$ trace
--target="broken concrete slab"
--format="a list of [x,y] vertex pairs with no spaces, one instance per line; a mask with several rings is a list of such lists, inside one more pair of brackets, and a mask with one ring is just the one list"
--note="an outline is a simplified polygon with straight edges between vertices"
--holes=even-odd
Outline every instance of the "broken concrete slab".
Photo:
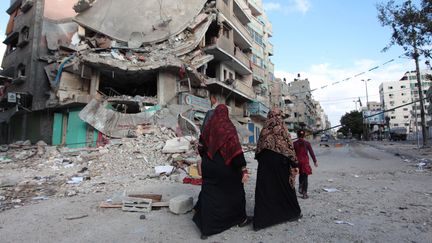
[[172,213],[177,214],[184,214],[192,210],[193,206],[193,199],[191,196],[185,195],[181,195],[171,199],[169,202],[169,208]]
[[[129,1],[110,1],[110,4],[106,4],[106,1],[96,1],[91,8],[77,15],[74,19],[79,24],[95,31],[106,35],[123,42],[127,42],[133,32],[137,32],[147,33],[143,39],[143,43],[153,43],[163,41],[170,37],[178,34],[186,29],[205,6],[206,0],[190,0],[186,1],[168,0],[163,1],[153,0],[142,1],[140,0],[131,0]],[[160,18],[155,18],[155,16],[160,16]],[[170,15],[167,14],[174,13]]]
[[176,138],[166,141],[166,143],[162,150],[162,153],[184,153],[190,150],[191,148],[191,142],[196,141],[196,138],[195,138],[191,136],[186,136],[184,137]]
[[152,123],[152,114],[147,112],[143,112],[132,114],[126,114],[122,113],[112,110],[106,108],[107,104],[94,99],[79,113],[79,117],[84,121],[88,123],[102,133],[108,136],[116,138],[123,138],[127,136],[135,131],[138,125],[144,124],[148,124]]

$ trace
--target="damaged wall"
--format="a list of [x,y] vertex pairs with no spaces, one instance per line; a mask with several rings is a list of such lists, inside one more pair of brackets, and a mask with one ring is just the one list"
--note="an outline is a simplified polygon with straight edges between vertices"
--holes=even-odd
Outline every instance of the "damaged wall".
[[71,18],[75,16],[76,14],[74,10],[73,9],[74,4],[78,1],[76,0],[45,0],[44,13],[44,17],[54,20],[59,20],[67,18]]
[[[118,40],[125,42],[134,39],[143,43],[152,43],[162,41],[171,36],[176,35],[183,31],[193,20],[203,8],[207,0],[190,0],[186,1],[170,0],[145,0],[147,1],[137,0],[122,1],[112,0],[98,0],[93,5],[93,7],[75,17],[75,21],[81,25],[104,34]],[[144,34],[135,35],[139,32]]]
[[158,77],[157,85],[158,93],[157,98],[158,96],[158,103],[161,105],[166,105],[176,101],[177,89],[177,82],[178,76],[168,72],[159,72]]

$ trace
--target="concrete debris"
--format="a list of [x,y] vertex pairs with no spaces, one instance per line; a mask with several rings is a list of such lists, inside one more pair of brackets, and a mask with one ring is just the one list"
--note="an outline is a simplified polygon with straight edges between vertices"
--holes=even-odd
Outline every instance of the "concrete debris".
[[172,154],[179,153],[184,153],[190,150],[191,148],[191,143],[195,141],[196,140],[195,138],[190,136],[188,136],[184,137],[176,138],[166,141],[165,145],[162,150],[162,153],[168,153]]
[[192,210],[193,206],[193,199],[191,196],[185,195],[181,195],[174,198],[170,199],[169,204],[169,208],[172,213],[177,214],[184,214]]
[[[72,197],[80,194],[99,193],[111,190],[121,191],[126,190],[132,181],[142,183],[154,183],[159,180],[174,183],[183,183],[183,178],[196,174],[193,169],[189,170],[189,166],[196,164],[200,159],[190,143],[197,140],[193,137],[177,137],[173,130],[163,127],[146,125],[141,127],[143,135],[132,138],[110,139],[108,144],[103,147],[74,149],[49,146],[42,142],[32,145],[28,142],[20,142],[8,145],[8,149],[0,153],[0,169],[9,175],[7,178],[0,178],[0,195],[3,199],[0,205],[0,211],[32,203],[37,203],[47,199],[61,197]],[[169,168],[170,173],[160,173],[155,176],[155,168]],[[171,141],[164,150],[172,153],[162,153],[167,141]],[[37,148],[44,148],[45,153],[37,153]],[[177,144],[175,149],[169,145],[171,143]]]

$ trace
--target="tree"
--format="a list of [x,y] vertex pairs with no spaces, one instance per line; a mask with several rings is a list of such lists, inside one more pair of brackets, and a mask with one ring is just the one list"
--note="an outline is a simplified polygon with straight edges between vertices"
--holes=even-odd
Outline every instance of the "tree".
[[423,0],[420,8],[413,4],[411,0],[407,0],[400,5],[396,4],[394,0],[391,0],[386,3],[377,4],[378,18],[382,25],[383,26],[390,26],[393,31],[389,45],[382,50],[387,51],[392,45],[399,45],[406,51],[405,55],[413,59],[415,63],[419,96],[420,100],[421,116],[421,123],[423,139],[423,146],[427,146],[427,137],[425,113],[422,88],[421,84],[419,62],[420,56],[430,57],[429,45],[432,43],[430,35],[426,33],[431,26],[430,24],[431,14],[425,11],[432,6],[431,0]]
[[346,136],[347,136],[350,130],[354,137],[360,138],[360,137],[363,132],[363,120],[362,113],[358,111],[351,111],[350,113],[346,113],[345,115],[341,117],[340,123],[342,127],[337,132],[341,132]]

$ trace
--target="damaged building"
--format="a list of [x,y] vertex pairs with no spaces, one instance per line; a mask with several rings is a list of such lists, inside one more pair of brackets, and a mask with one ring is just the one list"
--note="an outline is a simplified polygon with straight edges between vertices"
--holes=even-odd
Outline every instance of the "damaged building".
[[95,144],[100,139],[106,137],[120,138],[128,136],[139,127],[152,124],[163,115],[163,109],[175,107],[175,114],[199,126],[206,112],[210,108],[209,95],[213,94],[230,107],[230,114],[237,127],[246,131],[243,141],[255,143],[270,106],[267,98],[268,82],[273,80],[272,47],[268,39],[271,35],[271,26],[264,13],[261,1],[233,0],[195,0],[181,1],[173,0],[125,1],[103,0],[13,0],[7,12],[10,16],[4,42],[8,46],[3,60],[0,81],[0,143],[7,143],[19,140],[44,141],[50,144],[77,147]]

